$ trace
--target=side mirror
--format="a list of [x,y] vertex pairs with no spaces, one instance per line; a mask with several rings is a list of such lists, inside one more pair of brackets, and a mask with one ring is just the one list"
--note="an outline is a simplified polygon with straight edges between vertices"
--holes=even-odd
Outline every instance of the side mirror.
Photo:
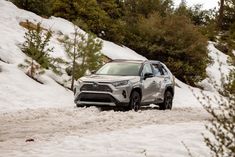
[[96,72],[97,71],[93,70],[89,72],[92,74],[95,74]]
[[145,81],[147,78],[151,78],[154,77],[153,73],[145,73],[144,78]]

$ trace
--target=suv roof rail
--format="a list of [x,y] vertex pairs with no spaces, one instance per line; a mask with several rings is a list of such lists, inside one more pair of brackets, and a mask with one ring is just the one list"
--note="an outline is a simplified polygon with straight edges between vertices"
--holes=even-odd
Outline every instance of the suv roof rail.
[[113,59],[115,60],[111,60],[111,62],[120,61],[133,61],[142,62],[149,61],[147,60],[142,60],[128,59]]
[[156,60],[149,60],[150,63],[162,63],[160,61]]

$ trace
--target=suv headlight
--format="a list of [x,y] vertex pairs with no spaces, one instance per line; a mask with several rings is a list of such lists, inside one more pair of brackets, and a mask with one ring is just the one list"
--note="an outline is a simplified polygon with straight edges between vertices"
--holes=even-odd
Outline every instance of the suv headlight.
[[127,80],[123,81],[121,81],[113,82],[112,85],[116,87],[128,85],[127,84],[130,82]]

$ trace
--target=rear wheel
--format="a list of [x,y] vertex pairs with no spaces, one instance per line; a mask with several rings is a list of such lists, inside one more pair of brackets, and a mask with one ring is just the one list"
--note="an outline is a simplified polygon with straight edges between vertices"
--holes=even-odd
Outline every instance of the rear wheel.
[[140,105],[141,101],[140,95],[137,91],[133,91],[130,98],[129,109],[136,111],[138,111],[140,109]]
[[166,91],[164,97],[164,102],[160,104],[160,109],[163,110],[169,109],[170,111],[172,109],[173,97],[172,93],[170,91]]

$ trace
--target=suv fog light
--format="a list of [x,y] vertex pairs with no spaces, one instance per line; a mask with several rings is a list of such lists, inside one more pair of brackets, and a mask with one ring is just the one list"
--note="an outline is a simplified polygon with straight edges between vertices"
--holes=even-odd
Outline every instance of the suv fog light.
[[125,99],[127,96],[126,92],[127,91],[123,90],[122,94]]

